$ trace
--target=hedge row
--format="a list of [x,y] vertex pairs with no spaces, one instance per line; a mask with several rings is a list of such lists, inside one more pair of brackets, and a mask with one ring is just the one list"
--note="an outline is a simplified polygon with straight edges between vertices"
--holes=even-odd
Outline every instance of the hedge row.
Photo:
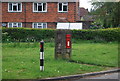
[[[17,42],[15,41],[21,42],[25,42],[30,41],[34,42],[38,41],[37,42],[43,39],[43,40],[50,41],[54,40],[55,34],[55,29],[36,29],[20,28],[3,28],[2,31],[2,41],[5,42],[9,41],[12,42]],[[111,29],[106,29],[90,30],[72,30],[72,38],[75,39],[91,40],[96,40],[100,41],[98,40],[111,41],[118,41],[120,36],[120,33],[119,28],[109,28]]]
[[13,41],[18,42],[26,42],[30,41],[34,42],[39,41],[43,39],[49,40],[50,39],[54,38],[54,31],[56,30],[46,29],[34,29],[20,28],[3,28],[2,31],[2,41],[4,42],[8,41],[15,42]]
[[101,41],[99,40],[108,41],[118,41],[120,37],[120,33],[119,28],[110,28],[108,29],[103,29],[91,30],[93,29],[89,30],[73,30],[72,33],[73,31],[73,36],[75,39],[80,38],[78,39],[91,40]]

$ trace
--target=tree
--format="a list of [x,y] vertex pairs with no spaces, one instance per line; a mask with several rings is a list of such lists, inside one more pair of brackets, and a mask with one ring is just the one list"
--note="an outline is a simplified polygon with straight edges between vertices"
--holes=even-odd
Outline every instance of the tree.
[[120,25],[120,14],[119,16],[120,10],[120,2],[92,2],[91,0],[91,2],[93,6],[92,11],[91,9],[91,14],[94,15],[95,15],[95,20],[98,24],[99,23],[106,28],[111,27],[119,27]]

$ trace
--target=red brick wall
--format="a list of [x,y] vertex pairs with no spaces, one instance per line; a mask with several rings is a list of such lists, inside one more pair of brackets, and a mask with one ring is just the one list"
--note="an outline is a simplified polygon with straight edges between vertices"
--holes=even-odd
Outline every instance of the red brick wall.
[[[47,28],[55,29],[57,24],[57,23],[52,22],[54,23],[49,22],[48,24],[47,22]],[[27,21],[27,23],[23,23],[22,26],[28,28],[32,28],[32,22],[30,23],[31,22],[28,23]],[[26,24],[26,26],[24,25]]]
[[47,27],[52,29],[56,29],[56,27],[57,23],[47,23]]
[[80,16],[79,7],[79,2],[76,2],[76,21],[79,21],[80,20]]
[[[8,3],[2,3],[2,22],[24,22],[25,18],[24,20],[24,12],[20,13],[22,12],[14,13],[11,12],[10,14],[8,11]],[[24,3],[23,2],[23,4],[24,4]],[[23,7],[23,9],[24,9],[24,8]],[[23,11],[23,10],[22,9],[22,11]]]
[[2,3],[0,1],[0,29],[2,26]]
[[[49,22],[48,24],[47,22],[47,28],[55,29],[56,27],[57,23],[52,22],[54,23]],[[32,28],[32,22],[28,22],[26,23],[22,23],[22,27],[28,28]]]
[[[76,14],[76,4],[75,2],[69,3],[67,4],[69,4],[68,13],[58,13],[58,7],[57,3],[53,3],[51,2],[47,3],[47,12],[41,13],[33,13],[33,3],[30,2],[28,3],[22,3],[22,12],[14,13],[9,13],[8,10],[8,3],[2,3],[2,22],[59,22],[58,19],[59,17],[63,17],[67,19],[66,23],[67,22],[75,22],[76,20],[76,16],[75,18]],[[26,14],[25,11],[25,4],[26,4]]]
[[32,23],[30,22],[26,22],[28,23],[22,23],[22,27],[28,28],[32,28]]
[[28,22],[26,24],[27,29],[28,28],[32,28],[32,23]]

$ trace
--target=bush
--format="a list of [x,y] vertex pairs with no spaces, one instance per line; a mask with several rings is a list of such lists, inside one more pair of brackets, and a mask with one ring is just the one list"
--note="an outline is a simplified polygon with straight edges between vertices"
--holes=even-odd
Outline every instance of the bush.
[[118,41],[120,37],[120,33],[119,28],[110,28],[108,29],[104,29],[90,30],[91,29],[87,30],[73,30],[72,33],[72,37],[76,39],[80,39],[79,38],[81,39],[88,40],[103,41],[109,41],[107,42],[112,41]]
[[[40,29],[24,28],[3,28],[2,31],[2,41],[5,42],[38,42],[43,39],[44,40],[48,42],[54,41],[55,35],[55,30],[53,29]],[[76,40],[80,39],[87,40],[102,41],[118,41],[120,37],[119,30],[119,28],[110,28],[108,29],[104,29],[90,30],[92,29],[84,30],[72,30],[72,38]]]
[[49,40],[54,39],[54,30],[48,29],[34,29],[28,28],[30,29],[26,28],[3,28],[2,31],[3,42],[8,42],[6,41],[10,42],[8,41],[13,42],[37,42],[43,39],[43,40],[47,40],[51,41]]

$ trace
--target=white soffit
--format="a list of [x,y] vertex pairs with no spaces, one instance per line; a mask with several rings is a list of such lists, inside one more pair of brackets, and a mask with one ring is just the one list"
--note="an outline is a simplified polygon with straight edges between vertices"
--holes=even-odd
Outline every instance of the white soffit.
[[79,0],[0,0],[0,2],[79,2]]

